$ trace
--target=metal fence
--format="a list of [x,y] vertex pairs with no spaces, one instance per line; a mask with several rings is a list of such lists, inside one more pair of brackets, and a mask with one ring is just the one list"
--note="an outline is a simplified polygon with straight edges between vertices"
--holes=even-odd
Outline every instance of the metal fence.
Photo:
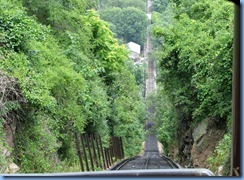
[[111,137],[108,148],[104,148],[102,144],[101,137],[97,135],[93,134],[87,135],[89,134],[82,134],[74,133],[74,135],[76,147],[81,169],[81,171],[94,171],[98,169],[106,169],[113,165],[117,160],[120,160],[124,158],[124,153],[123,149],[122,138],[120,137]]

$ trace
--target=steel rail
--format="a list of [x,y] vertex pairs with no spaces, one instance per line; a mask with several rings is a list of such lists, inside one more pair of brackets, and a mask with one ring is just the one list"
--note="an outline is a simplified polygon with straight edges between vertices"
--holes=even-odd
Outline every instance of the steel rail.
[[125,159],[117,164],[110,168],[108,169],[111,170],[116,170],[116,171],[121,169],[124,165],[131,161],[136,159],[138,156],[136,156],[132,158]]
[[123,166],[129,162],[131,160],[127,160],[120,165],[119,166],[116,170],[120,170]]
[[[140,161],[138,160],[137,162],[133,164],[133,168],[134,166],[135,168]],[[141,168],[142,170],[143,165]],[[134,160],[135,160],[135,159],[134,158]]]
[[161,166],[158,159],[156,159],[156,163],[159,170]]
[[151,158],[152,157],[150,157],[146,159],[145,168],[143,169],[148,169],[148,165]]
[[181,166],[176,163],[171,159],[163,155],[163,156],[160,157],[164,159],[169,163],[169,165],[173,168],[177,168],[175,169],[179,168],[183,168]]
[[128,159],[127,159],[119,165],[116,169],[116,171],[120,170],[123,166],[129,162],[131,161]]

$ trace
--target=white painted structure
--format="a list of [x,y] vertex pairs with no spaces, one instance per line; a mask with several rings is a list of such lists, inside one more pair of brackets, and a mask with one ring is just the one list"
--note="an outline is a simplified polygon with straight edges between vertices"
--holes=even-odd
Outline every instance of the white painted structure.
[[152,14],[146,14],[149,20],[153,19],[152,18]]
[[141,51],[141,46],[140,45],[133,42],[129,42],[127,45],[129,50],[130,50],[130,56],[129,57],[135,61],[139,60]]

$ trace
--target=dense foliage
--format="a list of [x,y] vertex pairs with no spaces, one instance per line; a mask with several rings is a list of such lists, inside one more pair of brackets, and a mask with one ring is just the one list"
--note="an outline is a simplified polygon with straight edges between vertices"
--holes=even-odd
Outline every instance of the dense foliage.
[[152,0],[152,10],[157,12],[161,13],[165,11],[169,3],[169,0]]
[[214,152],[214,155],[208,158],[207,161],[209,162],[210,166],[210,167],[213,171],[214,172],[218,171],[218,167],[225,165],[223,168],[223,174],[224,176],[228,176],[231,174],[229,173],[231,166],[230,168],[231,164],[230,159],[226,158],[226,154],[230,154],[231,134],[226,134],[223,139],[219,142]]
[[[159,136],[160,140],[167,145],[177,139],[180,144],[183,134],[195,124],[209,117],[214,118],[219,127],[228,129],[226,126],[231,118],[232,59],[233,49],[233,5],[229,2],[218,0],[211,1],[207,0],[202,1],[184,0],[171,1],[166,8],[162,8],[160,13],[160,7],[155,6],[158,1],[154,0],[153,5],[158,12],[153,14],[153,23],[152,32],[154,36],[154,44],[157,45],[158,73],[157,80],[160,84],[158,90],[157,118],[160,131]],[[176,126],[176,128],[168,128]]]
[[145,11],[146,9],[146,4],[144,0],[99,0],[101,10],[102,9],[112,7],[125,8],[129,7],[133,7],[142,10],[140,11]]
[[46,1],[42,3],[35,1],[26,0],[18,1],[2,0],[0,4],[0,73],[5,75],[0,85],[7,85],[10,90],[8,94],[4,94],[2,90],[0,91],[1,103],[0,120],[1,128],[0,150],[6,147],[2,127],[16,121],[16,135],[13,160],[21,168],[21,172],[33,173],[38,172],[51,172],[59,170],[66,171],[61,165],[72,166],[77,165],[78,160],[74,146],[73,132],[100,134],[105,148],[108,144],[108,139],[112,134],[123,138],[126,157],[139,153],[143,139],[142,122],[145,115],[145,109],[137,83],[129,64],[128,53],[125,47],[119,44],[105,22],[101,20],[97,12],[89,9],[96,5],[95,1],[78,0]]
[[143,47],[144,45],[146,33],[147,19],[147,17],[145,13],[145,2],[141,0],[122,0],[124,1],[118,0],[106,0],[108,1],[103,2],[103,6],[102,6],[100,11],[101,17],[104,20],[110,23],[111,28],[118,38],[122,40],[123,42],[127,43],[131,41],[141,45]]

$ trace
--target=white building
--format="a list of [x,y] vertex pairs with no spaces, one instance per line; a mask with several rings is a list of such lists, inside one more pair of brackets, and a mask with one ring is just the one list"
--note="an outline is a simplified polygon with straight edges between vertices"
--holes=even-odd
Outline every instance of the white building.
[[129,42],[127,45],[129,50],[130,50],[130,54],[129,57],[135,61],[138,61],[140,59],[141,47],[140,45],[133,42]]

